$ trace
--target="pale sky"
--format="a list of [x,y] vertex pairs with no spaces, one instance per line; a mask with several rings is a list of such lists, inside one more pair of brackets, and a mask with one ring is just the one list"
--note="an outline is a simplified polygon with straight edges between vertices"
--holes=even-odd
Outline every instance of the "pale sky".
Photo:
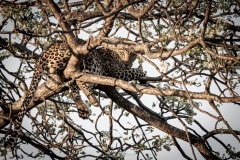
[[[219,109],[224,117],[233,129],[240,130],[239,122],[240,107],[232,103],[230,104],[223,104]],[[158,154],[157,159],[163,159],[173,160],[177,159],[179,160],[184,159],[180,153],[176,148],[177,147],[172,146],[170,153],[163,149],[162,151],[157,153]],[[195,110],[197,114],[194,118],[200,122],[204,127],[210,131],[214,129],[215,121],[203,114],[198,112]],[[218,135],[217,137],[221,139],[225,144],[230,143],[231,145],[236,147],[236,150],[240,150],[240,145],[232,135]],[[11,71],[16,71],[19,65],[18,60],[13,58],[10,58],[3,61],[3,65]],[[142,101],[147,107],[151,108],[153,102],[157,102],[156,101],[155,97],[150,95],[145,95],[142,97]],[[144,62],[144,70],[147,71],[147,75],[153,77],[160,74],[155,70],[146,62]],[[103,130],[108,130],[108,125],[107,127],[106,121],[108,121],[108,117],[104,115],[99,122],[99,127]],[[81,120],[81,125],[92,131],[94,130],[94,124],[87,120]],[[193,158],[189,144],[180,140],[181,141],[182,147],[189,156]],[[202,102],[201,109],[209,111],[213,114],[216,115],[214,110],[210,107],[208,103]],[[212,146],[214,150],[218,151],[222,153],[224,152],[223,148],[215,141]],[[136,123],[133,117],[127,117],[123,123],[127,126],[131,126],[128,122],[135,124]],[[30,121],[28,121],[26,117],[23,122],[23,126],[27,128],[31,129]],[[135,158],[135,154],[130,152],[126,155],[125,160],[130,160]],[[183,128],[181,124],[175,120],[169,123],[180,128]],[[199,128],[198,129],[194,123],[191,127],[193,128],[201,134],[204,134],[204,132],[201,132]],[[97,153],[90,148],[89,148],[84,151],[88,153],[86,154]],[[92,107],[92,110],[98,115],[100,109]],[[158,130],[155,131],[163,137],[166,134]],[[195,153],[199,159],[203,159],[196,149]],[[122,30],[118,32],[119,36],[127,34]],[[218,126],[218,129],[222,127],[227,128],[221,122]],[[27,150],[31,150],[33,148],[30,146],[25,146]],[[47,155],[43,160],[51,160]],[[26,157],[23,159],[29,160],[33,158]],[[88,36],[84,34],[80,36],[87,38]],[[108,103],[107,99],[102,105],[102,106]],[[159,65],[159,61],[155,60],[156,65]],[[240,21],[235,20],[237,24],[240,25]],[[113,126],[120,130],[120,128],[116,125]],[[97,116],[91,116],[94,120]],[[76,118],[79,121],[77,114],[75,114]],[[190,88],[190,90],[195,90],[195,88]],[[87,98],[83,95],[82,95],[83,99]],[[135,62],[134,67],[138,66]],[[2,21],[2,17],[0,17],[0,21]],[[34,109],[30,112],[34,113]],[[87,158],[89,160],[92,158]],[[30,80],[27,81],[30,83]],[[240,90],[237,91],[240,93]],[[114,134],[117,135],[117,133]]]

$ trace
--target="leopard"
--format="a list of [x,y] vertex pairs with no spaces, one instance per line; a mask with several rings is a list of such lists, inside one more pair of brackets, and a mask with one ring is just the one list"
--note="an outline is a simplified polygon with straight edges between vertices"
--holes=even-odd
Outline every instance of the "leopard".
[[[146,75],[143,71],[136,68],[131,68],[137,56],[136,54],[121,50],[115,51],[105,48],[101,47],[92,50],[86,55],[84,59],[80,64],[78,69],[83,72],[84,71],[88,71],[88,73],[93,74],[112,77],[126,81],[136,80]],[[12,133],[4,145],[5,147],[9,147],[9,146],[13,148],[17,141],[19,135],[21,131],[21,124],[24,116],[37,88],[42,77],[43,72],[46,71],[51,74],[58,74],[63,72],[72,54],[66,42],[58,41],[48,47],[45,52],[43,52],[37,62],[32,79],[30,86],[24,99],[22,104],[21,111],[17,115],[16,119],[14,119],[14,129]],[[69,84],[69,90],[71,90],[70,94],[77,107],[79,117],[86,119],[90,116],[89,115],[88,108],[82,100],[78,91],[82,90],[91,103],[95,106],[99,105],[97,100],[93,91],[94,85],[87,82],[75,81]],[[79,45],[85,45],[87,42],[79,38],[78,41]]]

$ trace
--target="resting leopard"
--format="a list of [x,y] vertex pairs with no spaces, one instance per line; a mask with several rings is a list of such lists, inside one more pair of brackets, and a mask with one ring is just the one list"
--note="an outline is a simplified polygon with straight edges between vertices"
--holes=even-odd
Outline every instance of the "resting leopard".
[[[135,68],[131,68],[133,62],[136,58],[136,54],[130,54],[126,52],[117,52],[107,49],[101,48],[92,50],[85,58],[84,61],[80,64],[79,68],[81,71],[86,70],[91,73],[101,75],[118,78],[126,81],[130,81],[144,76],[145,73]],[[9,146],[13,147],[17,141],[20,130],[23,117],[24,116],[28,106],[32,99],[37,88],[43,72],[44,70],[52,74],[57,74],[63,71],[66,66],[71,55],[71,52],[68,47],[66,43],[60,42],[56,42],[47,49],[41,56],[38,61],[36,65],[31,83],[29,89],[23,102],[22,109],[17,116],[14,122],[14,129],[13,133],[9,138],[5,144],[6,147]],[[93,93],[92,88],[92,84],[84,82],[77,81],[68,85],[71,91],[70,93],[78,109],[79,116],[83,118],[88,118],[88,109],[81,99],[79,92],[80,88],[92,104],[97,106],[98,102]],[[86,42],[82,40],[79,40],[81,45],[85,44]]]

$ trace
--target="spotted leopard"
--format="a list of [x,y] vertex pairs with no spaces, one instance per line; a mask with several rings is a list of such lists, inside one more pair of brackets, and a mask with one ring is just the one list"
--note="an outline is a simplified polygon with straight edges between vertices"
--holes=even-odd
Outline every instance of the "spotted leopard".
[[[92,50],[85,58],[84,61],[80,64],[79,68],[82,72],[82,70],[88,70],[89,73],[95,74],[113,77],[127,81],[140,78],[144,76],[144,72],[134,68],[131,68],[133,62],[136,58],[136,54],[130,54],[124,51],[120,51],[116,52],[111,50],[102,48]],[[66,66],[69,59],[71,55],[71,52],[68,47],[66,43],[57,42],[52,45],[43,53],[39,59],[34,71],[33,77],[29,89],[23,102],[22,109],[17,116],[14,122],[14,129],[13,133],[10,137],[5,144],[5,146],[13,146],[17,141],[20,130],[23,117],[32,98],[42,76],[42,72],[45,70],[51,74],[57,74],[63,71]],[[70,92],[71,95],[78,108],[78,112],[80,117],[84,118],[88,118],[88,109],[81,99],[79,92],[80,88],[88,98],[91,103],[96,105],[98,104],[97,100],[94,95],[92,89],[92,84],[84,82],[77,81],[69,85],[69,87],[72,92]],[[85,44],[85,41],[79,40],[81,45]]]

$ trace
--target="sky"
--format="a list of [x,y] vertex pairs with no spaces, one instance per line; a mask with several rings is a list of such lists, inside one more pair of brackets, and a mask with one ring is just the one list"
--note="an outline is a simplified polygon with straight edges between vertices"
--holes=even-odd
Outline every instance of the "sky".
[[[229,123],[233,129],[240,130],[239,122],[239,116],[240,110],[239,106],[235,105],[231,103],[227,103],[222,105],[219,109],[223,115],[223,116]],[[171,151],[169,152],[163,149],[158,155],[157,159],[169,159],[167,160],[176,159],[180,160],[184,159],[178,150],[173,146]],[[196,119],[206,128],[210,131],[214,128],[215,123],[212,119],[205,115],[201,113],[196,111],[198,116],[193,117]],[[13,58],[9,58],[2,62],[10,71],[14,71],[18,68],[19,64],[18,60]],[[236,147],[236,149],[240,150],[240,146],[238,142],[230,135],[218,135],[217,137],[221,138],[223,142],[228,143]],[[154,70],[152,66],[146,62],[144,62],[144,70],[146,70],[148,76],[153,77],[159,74],[156,70]],[[151,108],[153,102],[157,101],[154,96],[148,95],[144,95],[141,100],[150,108]],[[106,127],[107,115],[99,120],[98,128],[105,130],[109,129]],[[190,147],[188,143],[181,141],[182,146],[188,155],[192,158]],[[201,109],[209,111],[214,114],[215,112],[206,102],[202,102]],[[81,125],[89,128],[94,126],[94,124],[87,120],[81,120]],[[133,122],[135,121],[133,117],[129,117],[122,123],[130,127],[129,122]],[[24,127],[31,129],[31,125],[28,119],[26,117],[23,122]],[[126,160],[130,160],[134,158],[135,154],[131,152],[124,156]],[[214,149],[223,152],[223,148],[215,142],[213,144]],[[171,124],[180,128],[182,128],[180,123],[175,120],[170,122]],[[194,125],[190,126],[200,132],[198,133],[204,134],[197,126],[193,124]],[[91,108],[97,115],[100,111],[99,108]],[[126,32],[124,30],[120,30],[118,34],[121,35],[126,35]],[[196,149],[195,152],[198,158],[201,159],[201,156]],[[96,151],[92,151],[91,148],[84,150],[89,153]],[[81,37],[85,37],[87,40],[88,36],[82,32]],[[166,134],[160,131],[155,131],[162,136]],[[225,127],[221,122],[218,126],[218,128]],[[33,148],[30,146],[23,146],[30,150]],[[153,61],[158,65],[159,65],[158,59]],[[101,105],[107,104],[109,100],[107,100]],[[76,113],[73,117],[76,116],[76,120],[79,120]],[[138,65],[136,61],[133,67],[135,67]],[[44,159],[45,160],[51,159],[46,156]],[[32,158],[25,157],[26,160],[30,160]],[[32,114],[34,114],[35,110],[31,110]],[[194,90],[197,88],[190,88],[190,90]],[[236,21],[239,25],[240,25],[240,21]],[[83,99],[87,98],[83,95],[82,95]],[[0,17],[0,23],[2,20],[0,15]],[[28,80],[28,84],[31,82]],[[118,127],[116,124],[116,130]],[[90,159],[92,158],[87,158]]]

